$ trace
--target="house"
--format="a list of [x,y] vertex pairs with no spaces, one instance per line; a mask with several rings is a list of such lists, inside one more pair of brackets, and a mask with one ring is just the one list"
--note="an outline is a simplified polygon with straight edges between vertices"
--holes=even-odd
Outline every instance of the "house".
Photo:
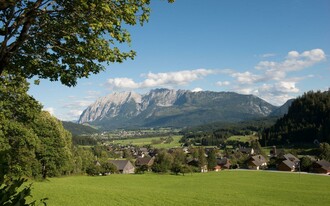
[[330,175],[330,162],[329,162],[325,160],[320,160],[313,163],[313,172],[317,173],[321,173]]
[[296,170],[296,166],[295,163],[289,160],[285,160],[281,162],[278,166],[278,170],[283,171],[290,171],[292,172]]
[[217,166],[218,164],[221,168],[222,169],[230,169],[231,165],[231,163],[229,159],[225,157],[223,158],[217,158]]
[[155,157],[140,157],[136,159],[135,164],[136,167],[140,167],[144,165],[146,165],[150,168],[153,164],[155,159]]
[[278,170],[283,171],[296,171],[299,167],[300,160],[292,154],[289,153],[284,155],[280,159],[281,162],[278,163],[277,168]]
[[257,170],[267,167],[267,162],[266,158],[261,155],[254,155],[256,156],[251,156],[249,160],[248,159],[247,164],[249,169],[253,169]]
[[220,165],[216,165],[213,169],[213,171],[217,171],[215,172],[221,171],[221,166]]
[[119,172],[123,174],[130,174],[134,173],[135,169],[134,165],[129,161],[127,160],[109,160],[110,163],[114,164]]
[[238,151],[244,154],[253,155],[255,153],[253,148],[249,148],[243,147],[240,146],[238,149]]
[[289,153],[284,155],[283,154],[283,158],[287,159],[285,160],[290,160],[292,162],[296,164],[299,164],[300,161],[299,158],[298,158],[293,155]]
[[149,152],[147,148],[143,147],[138,150],[138,154],[136,154],[140,157],[144,157],[150,154],[149,153]]

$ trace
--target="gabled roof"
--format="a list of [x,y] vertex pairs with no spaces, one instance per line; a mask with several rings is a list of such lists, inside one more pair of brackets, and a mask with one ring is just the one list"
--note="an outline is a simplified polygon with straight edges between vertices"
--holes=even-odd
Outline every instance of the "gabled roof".
[[330,170],[330,162],[329,162],[325,160],[320,160],[314,163],[318,165],[322,168],[328,170]]
[[249,161],[249,162],[254,164],[256,166],[260,166],[265,163],[267,162],[265,157],[264,157],[261,155],[254,155],[256,156],[251,156],[250,160]]
[[295,168],[295,163],[289,160],[285,160],[283,161],[281,162],[290,168],[293,169]]
[[287,160],[289,160],[295,163],[300,162],[300,160],[296,157],[293,155],[289,153],[287,155],[286,153],[283,157]]
[[138,159],[137,157],[137,161],[136,159],[135,165],[140,166],[144,165],[148,165],[153,164],[153,162],[155,158],[153,157],[142,157],[144,158],[139,157]]
[[124,170],[126,166],[130,166],[130,164],[133,168],[134,167],[131,163],[130,161],[126,160],[109,160],[109,162],[115,165],[119,171],[122,170]]

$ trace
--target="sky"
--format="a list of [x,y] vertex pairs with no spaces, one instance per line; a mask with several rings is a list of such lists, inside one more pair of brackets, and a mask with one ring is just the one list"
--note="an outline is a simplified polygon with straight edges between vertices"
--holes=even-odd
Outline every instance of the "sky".
[[42,80],[39,85],[35,85],[31,82],[29,93],[43,105],[45,109],[58,118],[66,121],[77,120],[84,109],[91,104],[98,98],[115,92],[132,91],[144,94],[155,88],[165,88],[198,91],[229,91],[244,94],[253,94],[277,106],[281,105],[289,99],[297,97],[310,90],[328,90],[330,86],[330,0],[324,0],[178,0],[172,4],[159,0],[153,0],[151,6],[152,11],[149,22],[142,26],[127,27],[131,34],[132,42],[130,46],[123,45],[119,48],[127,51],[132,49],[136,51],[137,55],[134,60],[128,60],[124,63],[105,65],[106,71],[93,75],[86,79],[80,79],[76,87],[66,87],[57,82]]

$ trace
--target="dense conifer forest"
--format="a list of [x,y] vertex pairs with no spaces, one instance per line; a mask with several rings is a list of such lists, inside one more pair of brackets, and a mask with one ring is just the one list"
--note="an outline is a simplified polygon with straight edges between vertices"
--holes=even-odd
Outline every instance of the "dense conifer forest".
[[268,145],[277,144],[313,144],[314,141],[317,140],[316,142],[325,142],[330,143],[330,90],[323,92],[318,91],[316,92],[310,91],[295,100],[289,108],[288,113],[281,118],[277,120],[275,124],[271,127],[263,131],[261,143]]

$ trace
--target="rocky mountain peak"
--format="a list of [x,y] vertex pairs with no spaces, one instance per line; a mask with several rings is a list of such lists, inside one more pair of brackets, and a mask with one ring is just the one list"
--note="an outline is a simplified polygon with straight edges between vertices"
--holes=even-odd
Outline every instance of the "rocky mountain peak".
[[243,95],[231,92],[217,92],[207,91],[193,92],[186,90],[160,89],[155,89],[144,95],[141,95],[134,92],[118,92],[110,94],[107,96],[99,99],[85,110],[79,119],[79,123],[89,122],[105,129],[109,129],[131,127],[137,127],[172,126],[176,127],[183,126],[189,126],[218,121],[238,121],[268,116],[276,107],[255,96],[249,95]]

